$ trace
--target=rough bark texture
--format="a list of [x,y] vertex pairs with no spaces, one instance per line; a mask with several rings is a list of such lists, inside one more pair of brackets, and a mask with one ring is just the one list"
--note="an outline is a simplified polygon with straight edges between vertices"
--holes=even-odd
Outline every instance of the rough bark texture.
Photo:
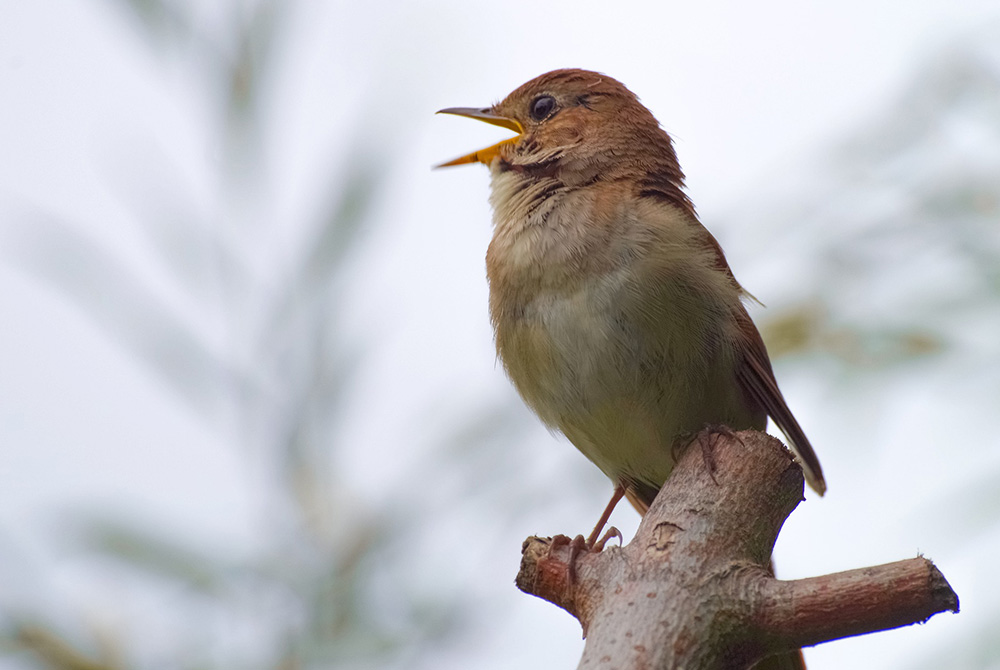
[[[769,560],[782,523],[802,499],[804,475],[782,443],[763,433],[748,431],[718,438],[709,459],[701,449],[688,449],[641,523],[635,538],[627,545],[572,557],[573,547],[563,539],[532,537],[525,541],[518,588],[561,606],[581,621],[587,641],[579,668],[654,669],[681,668],[693,670],[749,667],[766,656],[843,637],[892,628],[922,621],[943,610],[958,611],[958,598],[932,562],[920,557],[880,566],[795,581],[779,581],[769,573]],[[571,578],[569,560],[575,560],[575,578]]]

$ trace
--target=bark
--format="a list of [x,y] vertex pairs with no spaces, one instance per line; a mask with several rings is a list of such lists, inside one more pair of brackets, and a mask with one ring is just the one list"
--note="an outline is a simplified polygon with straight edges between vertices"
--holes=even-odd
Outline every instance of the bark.
[[773,546],[784,520],[803,498],[803,474],[787,449],[776,439],[753,430],[720,436],[709,453],[697,448],[685,451],[670,478],[643,519],[634,539],[625,547],[609,547],[599,553],[577,552],[567,538],[530,538],[525,541],[517,587],[566,609],[580,621],[587,640],[579,668],[654,669],[682,668],[692,670],[749,668],[761,658],[830,640],[912,624],[945,610],[958,611],[958,598],[932,562],[921,557],[884,565],[794,581],[776,580],[768,569]]

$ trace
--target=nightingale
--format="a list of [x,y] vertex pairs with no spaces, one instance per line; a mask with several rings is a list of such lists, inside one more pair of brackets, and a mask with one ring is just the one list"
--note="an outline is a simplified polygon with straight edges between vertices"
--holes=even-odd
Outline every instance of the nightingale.
[[593,548],[608,517],[623,495],[644,515],[674,466],[677,455],[707,427],[764,430],[769,416],[788,439],[811,487],[822,496],[826,486],[817,456],[778,388],[765,346],[743,303],[751,297],[736,280],[716,239],[701,223],[684,188],[684,178],[669,135],[629,89],[604,74],[577,69],[551,71],[525,83],[491,108],[447,108],[439,112],[473,118],[512,130],[516,136],[437,167],[483,162],[490,170],[493,236],[486,255],[490,313],[497,351],[506,372],[524,401],[548,427],[558,429],[615,484],[615,494],[586,544]]

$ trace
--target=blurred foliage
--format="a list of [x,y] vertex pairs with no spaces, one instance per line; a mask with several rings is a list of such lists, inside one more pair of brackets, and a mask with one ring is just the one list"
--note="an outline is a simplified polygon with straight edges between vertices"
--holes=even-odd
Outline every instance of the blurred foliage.
[[31,651],[45,666],[54,670],[119,670],[124,667],[119,663],[113,648],[107,647],[101,650],[92,659],[67,640],[54,633],[49,626],[26,623],[20,623],[7,634],[2,642],[3,646],[12,649]]
[[1000,361],[1000,343],[995,339],[970,343],[969,332],[1000,316],[1000,150],[1000,64],[985,40],[975,40],[932,56],[893,104],[834,148],[817,192],[806,192],[781,205],[780,225],[809,238],[810,265],[801,278],[808,299],[762,319],[762,331],[773,356],[810,353],[827,355],[854,369],[877,370],[910,363],[916,358],[978,347],[982,360]]
[[786,309],[775,315],[769,315],[762,327],[770,355],[775,358],[806,352],[821,353],[830,355],[849,365],[868,368],[912,361],[913,357],[939,353],[944,349],[944,343],[938,334],[917,329],[910,330],[876,329],[839,325],[832,320],[828,312],[815,303]]
[[[83,307],[113,340],[129,350],[207,422],[224,423],[219,417],[233,416],[247,457],[274,464],[273,481],[265,481],[268,534],[256,556],[222,556],[177,533],[151,529],[149,520],[128,520],[122,512],[83,515],[70,529],[78,547],[100,558],[103,567],[181,595],[168,615],[187,622],[186,640],[152,661],[141,640],[88,627],[89,613],[74,622],[61,615],[45,622],[14,611],[2,612],[0,645],[10,653],[29,654],[46,667],[69,670],[151,667],[202,668],[298,668],[377,665],[449,633],[453,609],[405,586],[405,564],[386,565],[383,556],[404,554],[403,517],[363,507],[334,465],[342,441],[336,419],[365,355],[343,339],[342,271],[367,225],[381,185],[370,148],[339,157],[351,167],[344,181],[328,178],[329,194],[314,220],[295,224],[308,230],[288,273],[267,289],[244,250],[274,222],[251,220],[267,210],[266,157],[261,107],[271,91],[269,74],[278,67],[276,54],[295,3],[270,1],[226,3],[219,27],[195,15],[206,7],[174,0],[119,0],[112,5],[127,15],[141,42],[158,54],[174,54],[216,115],[207,134],[224,136],[220,178],[225,200],[219,220],[201,217],[189,194],[169,187],[183,179],[162,180],[155,202],[140,202],[135,217],[173,285],[207,313],[221,312],[229,341],[219,346],[193,318],[183,316],[129,267],[118,250],[106,248],[71,222],[40,214],[21,232],[15,261]],[[253,631],[254,649],[219,652],[211,627],[201,624],[206,612]],[[390,605],[385,606],[385,584],[396,580]]]

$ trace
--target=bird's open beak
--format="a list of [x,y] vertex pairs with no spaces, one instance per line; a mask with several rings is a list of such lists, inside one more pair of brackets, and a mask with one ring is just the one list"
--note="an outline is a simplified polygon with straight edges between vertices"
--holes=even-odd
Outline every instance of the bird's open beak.
[[[440,110],[436,113],[452,114],[476,119],[512,130],[519,134],[523,132],[523,127],[519,122],[513,119],[497,115],[488,108],[465,108],[457,107]],[[517,140],[517,136],[499,142],[494,145],[455,159],[439,164],[436,168],[480,162],[488,165],[497,154],[502,145],[511,143]]]

